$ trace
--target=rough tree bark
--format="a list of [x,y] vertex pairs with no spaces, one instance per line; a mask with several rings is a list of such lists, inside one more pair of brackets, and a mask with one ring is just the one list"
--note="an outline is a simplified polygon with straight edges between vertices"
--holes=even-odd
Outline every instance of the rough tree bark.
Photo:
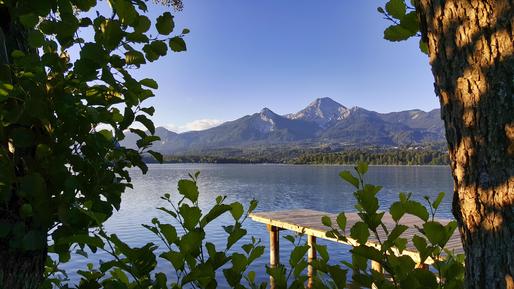
[[2,275],[0,279],[0,288],[19,289],[38,289],[43,279],[44,266],[47,256],[46,251],[28,251],[14,250],[8,247],[5,247],[6,244],[0,244],[0,274]]
[[[0,238],[0,289],[6,288],[13,289],[38,289],[43,279],[44,266],[47,256],[47,249],[33,250],[16,249],[11,246],[9,238]],[[26,31],[20,24],[13,21],[7,8],[2,8],[0,11],[0,65],[9,65],[11,52],[15,50],[29,51]],[[19,217],[20,203],[14,193],[13,196],[7,204],[0,206],[0,220],[9,224],[24,223],[25,229],[30,229],[32,225],[30,222],[26,222]],[[16,163],[16,173],[20,176],[26,174],[24,162],[29,161],[34,161],[34,154],[35,148],[28,148],[22,150],[18,150],[16,158],[12,153],[10,156]],[[9,151],[9,144],[2,142],[1,145],[4,151]],[[0,130],[0,135],[4,133]]]
[[458,221],[466,256],[466,288],[514,288],[514,76],[514,2],[510,0],[418,0],[416,4],[423,38],[428,44],[430,61],[435,81],[435,91],[440,100],[442,117],[445,125],[454,184],[453,213]]

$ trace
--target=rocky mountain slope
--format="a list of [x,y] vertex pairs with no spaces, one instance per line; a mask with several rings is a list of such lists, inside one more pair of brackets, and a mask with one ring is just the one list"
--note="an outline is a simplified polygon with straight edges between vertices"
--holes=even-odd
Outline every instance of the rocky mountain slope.
[[[308,148],[313,148],[323,146],[400,146],[444,142],[444,132],[439,109],[426,112],[419,110],[410,110],[383,114],[358,107],[348,108],[329,98],[318,98],[305,108],[298,112],[285,115],[278,115],[266,107],[257,113],[240,118],[203,131],[194,131],[177,134],[162,127],[157,128],[156,133],[162,139],[154,144],[152,149],[167,154],[173,154],[199,152],[206,152],[212,150],[257,147],[264,149],[268,147],[286,147],[290,146]],[[134,136],[128,134],[124,144],[131,146],[135,143]]]

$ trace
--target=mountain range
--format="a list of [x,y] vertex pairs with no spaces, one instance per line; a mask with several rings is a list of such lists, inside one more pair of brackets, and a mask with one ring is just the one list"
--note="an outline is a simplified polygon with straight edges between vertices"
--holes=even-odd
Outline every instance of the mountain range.
[[[377,146],[392,147],[444,142],[444,131],[439,108],[428,112],[420,110],[411,110],[387,113],[379,113],[359,107],[348,108],[330,98],[326,97],[316,99],[305,108],[298,112],[284,115],[277,114],[267,108],[263,108],[260,112],[244,116],[240,118],[203,131],[191,131],[178,134],[163,127],[158,127],[155,132],[162,140],[153,143],[152,149],[165,154],[179,154],[204,152],[223,149],[236,149],[256,147],[263,149],[270,147],[284,147],[318,148],[325,146],[337,147],[354,146]],[[136,136],[128,132],[123,144],[130,147],[135,146]]]

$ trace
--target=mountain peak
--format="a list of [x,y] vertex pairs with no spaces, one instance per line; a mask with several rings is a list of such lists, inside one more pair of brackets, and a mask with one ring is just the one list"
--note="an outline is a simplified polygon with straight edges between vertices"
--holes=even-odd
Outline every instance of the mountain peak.
[[264,107],[260,112],[260,116],[266,118],[276,118],[278,115],[274,112],[268,108],[266,107]]
[[259,112],[262,114],[274,114],[274,112],[269,109],[270,108],[265,107]]
[[321,97],[323,98],[318,98],[312,102],[305,108],[297,113],[292,114],[285,116],[291,119],[299,119],[314,122],[321,126],[324,126],[331,121],[340,119],[344,118],[347,108],[332,99],[328,97]]
[[308,105],[310,106],[312,105],[319,106],[337,106],[341,107],[342,105],[331,98],[329,97],[322,97],[316,99]]

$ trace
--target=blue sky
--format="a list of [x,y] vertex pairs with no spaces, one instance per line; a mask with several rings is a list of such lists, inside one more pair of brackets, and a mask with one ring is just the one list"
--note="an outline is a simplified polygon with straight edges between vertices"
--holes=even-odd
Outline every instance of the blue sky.
[[[416,108],[430,110],[438,107],[439,103],[433,92],[433,81],[427,57],[419,51],[417,38],[402,42],[392,43],[382,39],[383,31],[389,24],[375,9],[385,1],[331,0],[314,1],[300,0],[201,0],[189,1],[185,0],[183,12],[175,12],[176,29],[188,28],[192,31],[186,38],[188,52],[169,54],[163,59],[147,65],[136,72],[137,77],[153,77],[158,81],[159,87],[154,98],[147,103],[156,106],[156,113],[153,119],[156,125],[169,127],[175,130],[183,130],[203,128],[213,123],[235,119],[267,107],[279,114],[297,112],[317,97],[330,97],[348,107],[357,106],[381,112],[397,111]],[[155,17],[170,8],[154,5],[150,13]]]

